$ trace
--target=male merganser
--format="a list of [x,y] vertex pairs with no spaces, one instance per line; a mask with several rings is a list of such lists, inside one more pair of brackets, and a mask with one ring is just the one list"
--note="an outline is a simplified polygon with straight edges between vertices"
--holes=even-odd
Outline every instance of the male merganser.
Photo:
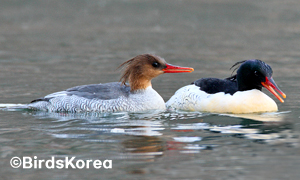
[[205,78],[199,79],[193,82],[192,85],[188,85],[179,89],[170,99],[166,104],[167,108],[170,108],[182,110],[197,111],[221,113],[244,113],[267,112],[273,112],[278,110],[277,103],[261,91],[263,86],[267,89],[283,103],[283,99],[274,91],[274,89],[285,98],[286,96],[277,86],[272,77],[273,71],[269,65],[260,60],[253,59],[239,62],[233,65],[232,67],[241,64],[237,71],[237,74],[225,79],[209,78]]
[[194,68],[176,66],[167,64],[163,58],[149,54],[142,54],[144,55],[139,55],[123,63],[118,67],[126,66],[125,70],[120,80],[121,82],[116,82],[101,84],[95,84],[78,86],[62,91],[50,94],[44,97],[32,101],[28,106],[30,108],[36,110],[41,110],[55,112],[80,112],[84,111],[105,112],[112,112],[127,111],[134,112],[155,109],[165,109],[165,103],[161,96],[153,89],[152,90],[151,80],[161,74],[166,73],[177,73],[192,72]]

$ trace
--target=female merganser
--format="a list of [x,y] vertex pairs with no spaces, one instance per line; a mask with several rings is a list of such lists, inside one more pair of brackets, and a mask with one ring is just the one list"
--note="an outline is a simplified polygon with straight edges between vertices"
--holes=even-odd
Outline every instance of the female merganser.
[[278,110],[277,103],[261,91],[263,86],[267,89],[281,101],[279,102],[284,102],[282,98],[274,91],[274,89],[285,98],[286,96],[277,86],[272,77],[272,68],[261,60],[253,59],[239,62],[233,65],[232,67],[241,64],[237,71],[237,74],[226,79],[208,78],[204,78],[197,80],[190,85],[180,88],[170,99],[166,104],[167,108],[179,109],[180,110],[199,111],[221,113],[243,113],[266,112],[273,112]]
[[28,106],[30,108],[34,110],[41,110],[55,112],[81,112],[85,111],[104,112],[112,112],[127,111],[134,112],[155,109],[165,109],[165,103],[162,97],[153,89],[152,90],[151,80],[161,74],[166,73],[177,73],[192,72],[194,68],[176,66],[167,64],[163,58],[149,54],[142,54],[144,55],[139,55],[125,62],[118,67],[126,66],[125,70],[120,80],[122,82],[116,82],[101,84],[95,84],[78,86],[62,91],[50,94],[44,97],[32,101]]

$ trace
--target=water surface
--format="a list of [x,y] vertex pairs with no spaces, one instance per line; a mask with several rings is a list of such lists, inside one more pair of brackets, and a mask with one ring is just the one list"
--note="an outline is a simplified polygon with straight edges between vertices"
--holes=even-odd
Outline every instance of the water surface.
[[[0,111],[0,171],[2,179],[194,179],[299,179],[300,154],[299,147],[300,126],[299,121],[299,76],[300,18],[298,1],[257,1],[241,2],[232,0],[224,1],[132,1],[59,1],[43,2],[31,0],[29,1],[3,1],[0,10],[0,98],[0,103],[25,104],[36,98],[77,85],[118,81],[121,73],[117,68],[121,63],[139,54],[146,53],[154,53],[165,58],[171,64],[194,67],[195,71],[189,74],[165,74],[153,80],[153,88],[157,90],[165,100],[169,99],[177,89],[202,77],[215,77],[222,78],[230,76],[232,72],[229,68],[237,61],[256,58],[265,61],[273,68],[275,81],[288,96],[282,104],[270,92],[263,91],[277,101],[279,109],[277,113],[256,114],[244,116],[195,112],[152,111],[141,113],[116,113],[112,114],[84,113],[73,114],[20,111]],[[40,159],[49,159],[54,156],[58,158],[76,156],[77,159],[111,159],[113,163],[112,169],[84,169],[80,170],[66,169],[13,169],[8,162],[15,156],[36,156]]]

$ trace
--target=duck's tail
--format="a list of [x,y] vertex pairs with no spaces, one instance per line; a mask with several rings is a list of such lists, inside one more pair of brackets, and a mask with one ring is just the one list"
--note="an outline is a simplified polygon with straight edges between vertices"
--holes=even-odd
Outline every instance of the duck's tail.
[[7,111],[17,111],[29,109],[29,106],[26,104],[18,104],[4,103],[0,103],[0,110]]

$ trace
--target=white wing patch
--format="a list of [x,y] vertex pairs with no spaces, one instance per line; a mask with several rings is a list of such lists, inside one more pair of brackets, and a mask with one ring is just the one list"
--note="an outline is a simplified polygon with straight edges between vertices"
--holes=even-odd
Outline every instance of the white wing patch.
[[45,96],[44,98],[52,98],[62,96],[67,96],[67,91],[58,91],[60,92],[56,92]]

